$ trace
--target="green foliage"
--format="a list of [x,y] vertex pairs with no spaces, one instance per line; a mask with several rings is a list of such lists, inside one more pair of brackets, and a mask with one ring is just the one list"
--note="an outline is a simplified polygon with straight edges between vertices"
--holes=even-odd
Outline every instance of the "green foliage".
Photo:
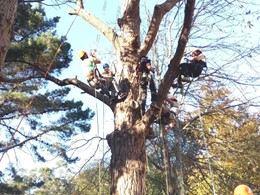
[[162,172],[155,168],[149,165],[151,168],[148,169],[147,174],[146,186],[147,190],[146,189],[147,194],[152,195],[156,195],[158,194],[162,195],[166,195],[167,193],[165,191],[166,187],[165,178]]
[[33,188],[30,190],[35,192],[33,193],[36,195],[49,195],[62,194],[66,195],[67,194],[71,194],[71,192],[67,191],[66,193],[65,188],[66,184],[67,186],[67,182],[65,179],[57,177],[54,172],[54,171],[48,168],[41,168],[41,169],[37,171],[33,171],[28,179],[29,180],[31,180],[34,184],[34,188]]
[[[98,163],[89,166],[78,175],[72,174],[69,169],[64,168],[60,168],[67,173],[66,176],[61,178],[56,176],[57,175],[57,171],[48,168],[44,168],[32,170],[28,176],[22,176],[24,185],[28,187],[22,190],[24,194],[31,194],[32,192],[36,195],[55,195],[59,194],[66,195],[78,195],[101,194],[109,194],[110,189],[109,184],[109,180],[110,178],[107,167],[105,167]],[[10,185],[14,185],[17,184],[17,181],[13,181]]]
[[[212,183],[214,183],[217,194],[230,194],[236,185],[240,183],[249,184],[253,189],[259,185],[259,177],[257,173],[258,167],[260,160],[258,153],[259,149],[259,115],[250,114],[247,106],[244,104],[237,103],[237,100],[233,100],[231,96],[231,92],[225,89],[214,90],[210,88],[201,88],[204,96],[201,100],[202,109],[206,114],[202,119],[203,129],[207,142],[210,161],[212,168],[213,176],[212,178],[206,164],[208,164],[206,148],[201,143],[201,153],[195,158],[200,168],[192,168],[192,175],[188,178],[189,190],[195,194],[209,194],[212,190]],[[197,142],[202,141],[198,136],[197,138]]]
[[[1,153],[8,153],[11,149],[15,148],[29,152],[35,159],[42,162],[46,162],[46,155],[50,155],[54,158],[62,158],[68,163],[74,163],[80,159],[67,153],[70,151],[72,138],[76,136],[80,133],[85,133],[89,132],[91,128],[90,121],[95,114],[89,108],[83,109],[83,104],[81,101],[69,100],[67,97],[71,91],[70,88],[62,87],[55,89],[55,87],[49,87],[48,82],[43,82],[48,68],[48,74],[55,75],[59,75],[63,69],[67,68],[72,59],[70,44],[66,42],[65,37],[58,38],[55,31],[56,24],[60,21],[58,17],[48,20],[41,6],[35,7],[28,3],[21,3],[18,8],[17,13],[12,41],[0,77],[1,84],[0,93],[0,103],[1,107],[0,114],[0,124],[1,136],[6,140],[1,140],[0,149]],[[12,194],[20,194],[28,188],[32,188],[36,185],[48,188],[53,182],[57,186],[63,186],[65,181],[55,178],[50,170],[45,170],[40,174],[48,174],[41,177],[48,177],[47,180],[38,178],[34,180],[19,176],[14,172],[13,182],[1,182],[0,191]],[[60,189],[50,188],[48,189],[54,194],[58,194]],[[22,127],[16,125],[23,120]],[[55,56],[54,63],[50,64]],[[40,191],[36,194],[45,194]],[[21,184],[27,184],[25,187]],[[63,41],[63,45],[60,46]]]
[[[70,44],[65,42],[65,37],[59,38],[58,37],[53,29],[54,29],[59,21],[59,16],[48,20],[46,19],[44,10],[40,6],[37,8],[32,8],[32,4],[20,4],[18,8],[17,13],[14,29],[14,34],[13,39],[8,52],[5,62],[5,66],[8,66],[8,75],[12,74],[20,77],[25,76],[29,73],[36,75],[42,75],[48,68],[54,57],[56,53],[58,54],[50,68],[49,73],[61,73],[61,70],[68,67],[72,57],[70,49]],[[59,46],[63,43],[61,47]]]
[[[200,105],[200,111],[196,110],[190,111],[188,115],[193,117],[187,117],[185,121],[180,121],[181,135],[181,146],[182,162],[178,162],[176,158],[178,148],[174,130],[167,135],[168,150],[170,157],[170,162],[172,170],[170,174],[174,182],[174,192],[178,194],[176,183],[179,179],[176,173],[178,163],[182,164],[185,188],[186,194],[203,195],[212,194],[214,185],[217,194],[231,194],[236,185],[243,183],[249,185],[257,193],[260,179],[258,174],[260,158],[259,153],[260,148],[259,139],[259,113],[254,113],[250,111],[248,105],[238,101],[236,98],[232,98],[232,93],[228,90],[222,87],[217,90],[212,88],[212,85],[205,85],[201,87],[199,102],[192,103]],[[166,188],[165,185],[164,167],[162,151],[162,144],[160,139],[154,139],[149,147],[147,151],[149,158],[149,169],[147,179],[148,194],[162,194]],[[210,163],[212,171],[212,177],[209,168],[208,156],[210,159]],[[206,147],[203,136],[204,130],[206,140],[207,148]],[[203,119],[201,124],[199,114]]]
[[103,166],[99,163],[95,163],[97,164],[90,165],[87,169],[83,171],[78,175],[76,179],[73,180],[74,192],[75,195],[80,195],[99,194],[109,194],[110,192],[110,177],[108,172],[108,168]]

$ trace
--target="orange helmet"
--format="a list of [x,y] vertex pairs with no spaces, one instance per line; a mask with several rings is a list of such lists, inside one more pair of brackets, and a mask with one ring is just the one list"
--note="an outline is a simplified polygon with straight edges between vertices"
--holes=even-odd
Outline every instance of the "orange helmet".
[[235,188],[234,193],[234,195],[253,195],[253,193],[251,189],[246,185],[242,184],[243,185],[239,185]]
[[80,50],[78,53],[78,56],[81,60],[85,55],[88,56],[86,52],[84,50]]
[[196,49],[192,51],[192,56],[197,56],[201,54],[203,52],[199,49]]

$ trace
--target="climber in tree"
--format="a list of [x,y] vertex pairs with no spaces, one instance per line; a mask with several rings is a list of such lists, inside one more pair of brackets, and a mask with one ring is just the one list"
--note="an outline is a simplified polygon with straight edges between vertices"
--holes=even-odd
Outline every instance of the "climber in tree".
[[100,93],[102,93],[110,97],[110,94],[107,88],[106,81],[99,72],[96,66],[96,65],[101,63],[100,59],[98,59],[96,55],[96,51],[90,52],[90,55],[86,54],[88,53],[83,50],[81,50],[78,52],[78,56],[82,61],[82,65],[81,63],[83,73],[85,74],[88,82],[90,86],[96,89],[100,89]]
[[[207,66],[205,61],[205,56],[200,49],[194,49],[191,54],[192,58],[191,59],[187,59],[188,62],[185,63],[181,63],[179,66],[179,71],[177,80],[177,84],[174,84],[172,85],[174,88],[179,87],[181,88],[183,85],[182,86],[182,81],[186,82],[190,82],[190,78],[195,78],[199,77],[202,72],[203,69],[208,67]],[[184,78],[181,77],[183,76]]]
[[151,60],[146,57],[147,56],[142,56],[140,59],[140,61],[137,67],[137,74],[139,86],[139,94],[138,101],[140,106],[141,104],[142,114],[146,113],[145,112],[145,110],[147,95],[147,90],[148,84],[150,89],[151,95],[151,102],[157,101],[156,100],[156,89],[154,81],[150,73],[154,73],[154,68],[151,64]]
[[108,63],[107,63],[103,64],[103,66],[104,72],[102,72],[102,76],[105,80],[106,78],[107,86],[108,90],[111,92],[111,96],[116,97],[114,96],[118,96],[118,99],[121,99],[127,96],[127,94],[120,91],[119,86],[117,82],[114,77],[115,77],[115,73],[114,72],[110,70],[110,67]]
[[164,127],[164,133],[167,133],[169,130],[174,128],[176,124],[176,116],[178,113],[179,105],[177,100],[176,97],[172,96],[170,98],[166,98],[166,99],[162,106],[161,116],[160,119],[155,123],[162,124]]

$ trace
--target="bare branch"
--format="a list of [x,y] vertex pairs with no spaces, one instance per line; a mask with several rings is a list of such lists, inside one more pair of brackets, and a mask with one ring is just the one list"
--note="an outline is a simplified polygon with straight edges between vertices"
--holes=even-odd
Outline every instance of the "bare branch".
[[162,20],[166,13],[167,13],[181,0],[168,0],[163,3],[155,6],[154,11],[150,24],[148,31],[145,38],[143,46],[140,49],[139,53],[142,55],[146,53],[151,47],[154,41],[159,30],[159,26],[160,26]]
[[91,13],[83,9],[84,8],[82,2],[83,1],[78,0],[77,3],[77,8],[69,11],[69,14],[72,15],[76,15],[81,17],[82,18],[94,27],[106,37],[112,44],[116,49],[119,49],[120,46],[119,41],[118,39],[120,38],[111,27],[110,27],[101,20]]
[[151,120],[153,115],[157,116],[160,114],[160,110],[156,108],[157,107],[161,107],[162,104],[165,99],[168,92],[174,79],[177,77],[178,67],[184,52],[186,45],[187,44],[192,22],[193,13],[194,13],[195,0],[188,0],[185,9],[184,23],[183,26],[176,51],[174,56],[171,60],[167,71],[162,82],[159,87],[158,91],[158,95],[157,106],[156,107],[152,107],[147,111],[145,117],[143,117],[143,122],[148,125]]

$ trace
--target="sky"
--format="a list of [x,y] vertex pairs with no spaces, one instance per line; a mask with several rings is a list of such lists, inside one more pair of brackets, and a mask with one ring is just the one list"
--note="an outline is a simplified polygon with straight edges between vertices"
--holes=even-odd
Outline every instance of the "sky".
[[[59,36],[63,36],[67,34],[67,40],[71,45],[73,52],[73,59],[69,68],[63,71],[58,79],[73,78],[76,76],[80,81],[86,82],[85,75],[82,74],[80,63],[81,63],[77,56],[77,52],[82,49],[88,51],[95,48],[98,48],[98,54],[102,59],[102,63],[99,68],[101,70],[102,64],[106,62],[111,63],[112,62],[109,56],[102,55],[101,51],[111,50],[111,46],[101,35],[99,40],[97,43],[98,32],[89,24],[79,17],[69,15],[68,12],[73,7],[63,6],[59,8],[54,8],[46,5],[45,8],[47,18],[51,18],[57,16],[61,16],[60,21],[57,25],[57,33]],[[82,134],[75,139],[85,140],[81,142],[74,143],[74,147],[75,147],[88,139],[97,136],[104,137],[109,133],[113,131],[113,114],[111,110],[101,102],[93,97],[86,94],[81,94],[81,90],[75,87],[71,87],[71,92],[68,98],[74,99],[77,101],[84,101],[84,108],[90,107],[96,114],[94,118],[91,122],[92,128],[90,132],[84,135]],[[40,163],[34,160],[31,154],[25,151],[13,150],[4,155],[4,157],[1,162],[0,172],[7,166],[8,162],[13,162],[18,167],[22,169],[27,169],[38,168],[44,166],[51,167],[56,166],[57,160],[53,160],[45,163]],[[102,19],[102,18],[106,17],[107,21],[112,23],[112,13],[115,13],[115,18],[118,7],[114,6],[117,0],[109,0],[106,9],[111,11],[111,13],[103,13],[103,9],[105,0],[98,0],[102,3],[99,4],[86,0],[85,5],[88,11],[93,12]],[[93,140],[83,148],[88,150],[88,152],[79,150],[74,154],[80,153],[84,155],[80,155],[82,159],[78,166],[73,165],[75,170],[75,171],[79,170],[84,163],[88,160],[89,156],[93,155],[98,144],[97,140]],[[101,153],[103,154],[103,145],[107,141],[101,142],[98,156],[96,154],[96,160],[101,158]],[[52,3],[52,0],[47,0],[45,4]],[[21,129],[25,126],[24,122],[21,123]],[[17,126],[17,121],[14,121],[14,126]],[[103,47],[99,51],[98,47]],[[21,159],[25,159],[22,162]]]
[[[71,45],[73,53],[73,59],[68,69],[64,70],[58,79],[72,78],[76,77],[81,81],[86,82],[85,75],[83,75],[80,64],[81,62],[77,56],[77,52],[80,50],[90,51],[92,49],[97,49],[98,56],[101,58],[101,64],[97,66],[102,73],[102,64],[107,63],[112,64],[116,60],[106,53],[113,50],[111,44],[93,27],[79,17],[69,15],[68,12],[74,8],[67,5],[63,5],[59,7],[48,6],[53,4],[54,0],[44,0],[44,8],[46,12],[46,17],[49,18],[60,16],[60,21],[57,25],[57,34],[60,36],[66,36],[67,40]],[[84,142],[88,139],[97,136],[105,138],[105,136],[113,131],[113,113],[108,107],[98,100],[91,96],[86,94],[81,94],[81,90],[75,87],[71,87],[71,92],[68,98],[74,99],[77,101],[84,101],[84,108],[90,107],[96,114],[94,118],[91,122],[92,130],[88,133],[79,135],[74,140],[84,140],[81,142],[74,143],[73,147],[76,147]],[[98,0],[98,3],[88,0],[84,0],[84,5],[86,10],[92,13],[104,21],[112,27],[118,26],[115,22],[120,15],[120,8],[121,0]],[[13,150],[4,155],[4,157],[1,162],[1,171],[10,161],[19,168],[29,170],[33,168],[38,168],[42,166],[47,166],[49,167],[56,166],[57,161],[53,160],[49,162],[40,163],[33,159],[31,154],[26,151]],[[86,145],[83,150],[77,150],[74,155],[80,154],[81,158],[81,162],[76,164],[79,166],[73,165],[76,171],[89,159],[89,156],[93,156],[94,153],[98,144],[98,140],[93,140]],[[95,155],[97,161],[100,159],[103,153],[103,145],[107,146],[106,141],[102,141],[100,147],[99,154]],[[20,128],[26,127],[25,121],[22,121]],[[150,0],[148,5],[154,5],[153,0]],[[17,127],[17,121],[13,121],[13,125]],[[56,87],[54,84],[50,84],[51,87]],[[86,153],[85,148],[89,151]],[[22,161],[19,159],[25,159]],[[143,1],[145,4],[146,0]]]
[[[82,73],[79,59],[77,57],[77,51],[82,49],[87,51],[96,48],[101,59],[102,63],[108,63],[110,64],[114,61],[109,54],[108,56],[106,52],[112,50],[112,47],[105,38],[101,35],[99,41],[97,41],[99,33],[90,25],[85,21],[79,17],[71,16],[67,13],[74,7],[64,6],[58,8],[54,8],[50,6],[45,6],[46,16],[50,18],[57,16],[61,17],[60,21],[57,25],[57,31],[58,35],[63,36],[67,34],[67,40],[71,45],[73,52],[73,60],[68,69],[64,70],[59,79],[78,77],[77,78],[82,81],[86,81],[85,77]],[[72,90],[68,98],[72,98],[76,100],[82,100],[84,103],[84,108],[89,107],[97,113],[94,119],[91,123],[93,128],[89,133],[80,135],[76,138],[84,140],[94,136],[99,136],[104,137],[109,133],[113,131],[113,115],[112,111],[98,100],[86,94],[81,94],[81,91],[75,87],[71,87]],[[99,3],[93,3],[93,1],[85,0],[85,9],[104,20],[113,27],[117,26],[115,23],[116,19],[120,14],[120,5],[119,7],[120,0],[98,0]],[[43,166],[53,166],[56,164],[52,162],[43,164],[37,162],[32,159],[30,154],[24,153],[15,154],[10,152],[8,157],[7,154],[1,163],[6,163],[10,160],[15,162],[13,159],[17,158],[27,160],[20,162],[19,167],[27,169],[28,168]],[[88,155],[92,156],[98,142],[93,141],[84,148],[88,148]],[[81,163],[74,169],[78,170],[86,161],[90,157],[86,156],[86,151],[78,151],[85,155],[82,159]],[[148,7],[153,6],[155,1],[147,0]],[[47,0],[45,4],[50,4],[54,1]],[[259,36],[259,30],[256,30],[256,36]],[[102,146],[99,151],[102,155]],[[99,65],[100,71],[102,71],[101,65]],[[100,155],[96,158],[99,159]],[[18,157],[22,155],[22,158]],[[106,144],[105,140],[104,144]]]
[[[85,81],[85,76],[81,74],[80,61],[77,57],[77,51],[81,49],[89,51],[90,49],[97,48],[98,54],[101,58],[102,63],[112,63],[110,55],[107,55],[107,51],[112,50],[112,47],[105,38],[101,35],[99,41],[97,42],[99,32],[85,21],[79,17],[77,17],[67,36],[68,41],[71,45],[73,50],[73,60],[69,68],[62,73],[61,78],[68,78],[76,76],[82,81]],[[97,115],[92,122],[93,129],[90,133],[81,136],[89,137],[94,136],[104,136],[113,131],[113,114],[110,109],[94,98],[85,94],[80,94],[80,90],[74,89],[71,94],[73,98],[77,97],[83,101],[85,106],[89,107],[97,113]],[[116,19],[120,16],[120,6],[121,0],[98,0],[100,3],[93,3],[89,0],[86,0],[84,4],[86,10],[94,14],[103,20],[112,27],[118,27],[115,23]],[[57,27],[58,33],[60,35],[65,35],[75,17],[67,14],[72,7],[65,6],[60,9],[54,9],[52,6],[46,9],[48,17],[61,16],[60,22]],[[259,36],[260,31],[257,27],[257,21],[255,21],[255,25],[251,29],[245,28],[241,25],[241,31],[245,31],[248,34],[247,41],[254,41],[255,37]],[[146,5],[152,13],[154,4],[160,1],[152,0],[143,0],[140,5]],[[209,60],[210,60],[212,54],[216,53],[215,51],[206,53]],[[228,33],[227,29],[222,29],[223,36]],[[249,16],[245,16],[244,20],[250,20]],[[230,59],[223,58],[223,63]],[[97,142],[93,143],[93,148],[95,148]],[[218,34],[213,34],[213,36],[221,36]],[[250,8],[252,11],[258,8]],[[100,71],[102,71],[101,65],[99,65]],[[249,90],[249,88],[244,88],[244,90]],[[257,68],[259,73],[260,72],[260,68]],[[255,93],[254,91],[250,91],[250,93]],[[98,131],[93,130],[98,129]]]

